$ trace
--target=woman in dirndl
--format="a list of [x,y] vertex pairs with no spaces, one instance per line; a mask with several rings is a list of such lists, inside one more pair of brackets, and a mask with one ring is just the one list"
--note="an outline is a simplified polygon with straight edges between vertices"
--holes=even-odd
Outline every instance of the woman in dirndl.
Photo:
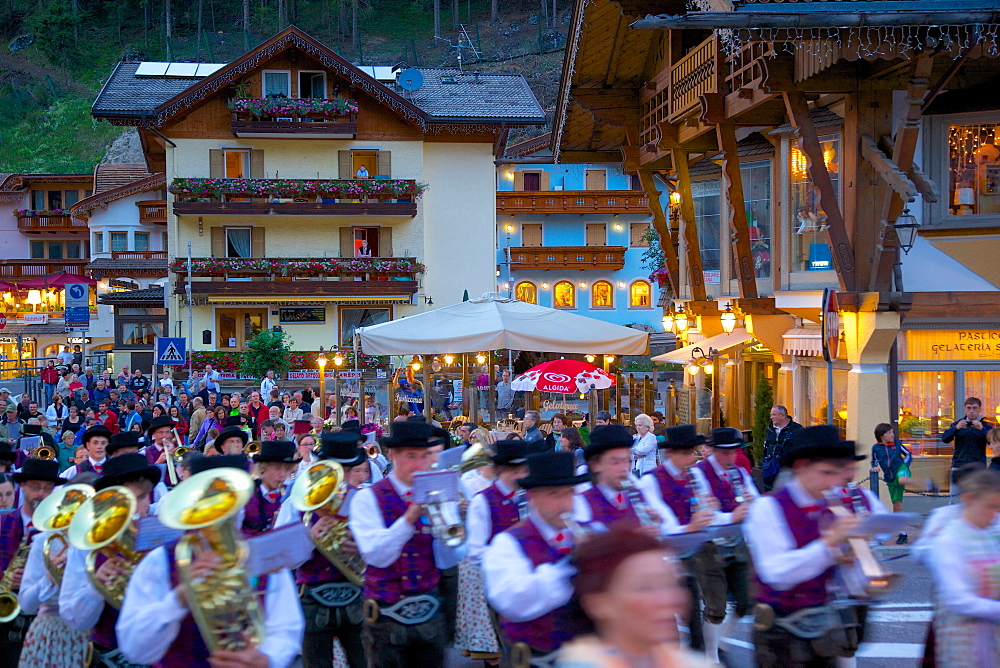
[[936,536],[931,546],[928,560],[935,580],[938,601],[934,625],[937,665],[946,668],[974,668],[1000,665],[1000,531],[995,523],[1000,507],[1000,476],[990,471],[980,471],[964,478],[961,487],[961,498],[964,509],[961,517],[951,523]]

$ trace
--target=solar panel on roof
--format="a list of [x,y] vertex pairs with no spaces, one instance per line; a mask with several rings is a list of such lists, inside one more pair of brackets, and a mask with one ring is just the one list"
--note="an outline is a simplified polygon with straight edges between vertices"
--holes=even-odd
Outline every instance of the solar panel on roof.
[[170,63],[164,75],[170,77],[192,77],[196,76],[199,63]]
[[166,62],[141,62],[135,72],[135,76],[162,76],[165,74],[170,63]]
[[196,76],[203,77],[209,76],[225,66],[225,64],[215,63],[203,63],[198,65]]

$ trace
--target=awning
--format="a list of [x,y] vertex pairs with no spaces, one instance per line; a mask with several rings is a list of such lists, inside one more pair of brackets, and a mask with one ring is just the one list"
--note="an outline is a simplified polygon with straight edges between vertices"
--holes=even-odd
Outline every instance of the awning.
[[723,333],[683,347],[668,353],[651,358],[653,362],[683,364],[688,362],[692,357],[692,352],[695,348],[699,348],[707,354],[709,348],[713,348],[721,352],[746,343],[755,339],[745,329],[739,328],[728,334]]
[[823,352],[822,339],[822,332],[818,329],[794,328],[782,335],[783,341],[783,345],[782,354],[809,357],[822,356]]

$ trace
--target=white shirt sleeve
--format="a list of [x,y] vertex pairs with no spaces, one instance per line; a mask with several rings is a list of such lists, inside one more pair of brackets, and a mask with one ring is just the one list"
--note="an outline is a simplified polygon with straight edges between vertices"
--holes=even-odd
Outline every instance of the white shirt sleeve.
[[818,576],[834,564],[833,555],[824,541],[817,539],[800,548],[796,548],[794,540],[778,502],[771,497],[762,497],[750,506],[747,518],[743,525],[744,535],[750,549],[755,569],[759,578],[775,590],[784,591]]
[[67,558],[62,585],[59,592],[59,606],[60,614],[68,626],[79,631],[89,631],[97,624],[106,602],[93,585],[86,571],[86,558],[89,553],[70,546],[67,552]]
[[933,556],[929,561],[929,566],[934,577],[939,601],[956,614],[987,620],[994,622],[1000,621],[1000,601],[986,598],[977,595],[974,582],[975,576],[970,570],[971,566],[966,553],[949,538],[953,533],[947,530],[932,540],[931,549]]
[[[303,513],[294,508],[290,500],[286,499],[281,505],[274,521],[274,529],[298,522],[303,522]],[[300,566],[307,561],[313,556],[314,550],[311,546],[307,551],[303,545],[303,551],[295,556],[296,567]],[[310,539],[310,546],[313,544]]]
[[650,508],[661,517],[661,535],[669,535],[684,533],[686,525],[681,524],[672,510],[663,500],[656,478],[651,473],[640,477],[637,486]]
[[386,527],[374,491],[369,487],[357,492],[351,500],[349,512],[349,526],[363,559],[367,564],[380,568],[387,568],[400,557],[404,546],[414,534],[416,528],[406,520],[404,516],[399,517],[391,526]]
[[867,500],[871,509],[871,514],[888,514],[891,512],[878,496],[877,496],[871,491],[866,489],[862,489],[861,492]]
[[467,512],[466,526],[467,532],[468,558],[475,563],[480,563],[489,542],[492,531],[492,520],[488,502],[484,494],[477,494],[471,499]]
[[267,591],[264,598],[265,638],[258,650],[269,658],[271,667],[284,668],[291,665],[300,652],[301,648],[305,624],[293,577],[288,569],[283,569],[268,576]]
[[516,539],[507,532],[496,535],[487,549],[482,562],[487,599],[494,609],[506,618],[514,622],[530,621],[568,603],[574,592],[570,580],[577,570],[568,563],[568,559],[535,567],[524,553]]
[[593,519],[593,513],[589,503],[585,497],[580,494],[575,494],[573,501],[573,517],[578,522],[591,522]]
[[637,459],[645,457],[652,453],[655,453],[657,449],[657,443],[655,435],[651,432],[647,432],[647,434],[637,440],[632,447],[633,456]]
[[59,474],[59,477],[63,479],[68,480],[72,479],[77,473],[77,464],[73,464]]
[[27,560],[23,571],[22,584],[18,593],[18,600],[22,613],[28,615],[33,615],[37,614],[42,604],[52,599],[58,595],[58,588],[52,579],[45,565],[42,547],[49,532],[40,532],[34,536]]

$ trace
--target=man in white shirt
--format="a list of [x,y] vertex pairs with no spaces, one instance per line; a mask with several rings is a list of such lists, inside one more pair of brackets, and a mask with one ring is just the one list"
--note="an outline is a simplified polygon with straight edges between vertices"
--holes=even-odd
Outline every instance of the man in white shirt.
[[487,599],[492,607],[501,615],[505,658],[518,666],[530,659],[538,661],[551,660],[560,646],[584,630],[582,613],[573,598],[572,576],[577,572],[569,560],[569,554],[579,537],[575,536],[565,519],[573,514],[574,486],[584,481],[587,476],[576,474],[574,453],[550,451],[527,455],[529,474],[518,483],[527,491],[529,507],[528,517],[494,537],[482,560]]
[[272,370],[268,370],[265,375],[260,384],[260,396],[265,398],[270,397],[271,391],[277,388],[277,384],[275,378],[275,372]]
[[218,381],[219,379],[219,375],[217,371],[216,372],[211,364],[207,364],[203,375],[203,379],[206,384],[206,389],[210,392],[214,392],[218,393],[221,389]]
[[363,629],[363,644],[370,666],[443,666],[447,632],[439,586],[442,564],[438,563],[431,527],[422,506],[412,503],[414,474],[429,470],[435,456],[431,448],[444,442],[448,433],[427,423],[398,422],[392,424],[383,445],[390,449],[394,469],[387,477],[355,494],[349,507],[350,528],[367,567],[364,578],[365,617]]

